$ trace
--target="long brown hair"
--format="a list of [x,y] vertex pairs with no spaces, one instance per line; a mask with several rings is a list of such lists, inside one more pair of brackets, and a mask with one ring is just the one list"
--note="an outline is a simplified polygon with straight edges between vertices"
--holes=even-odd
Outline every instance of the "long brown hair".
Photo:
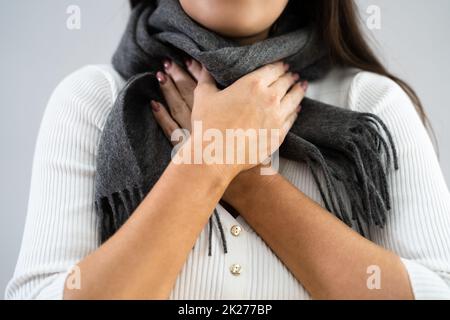
[[[425,126],[432,131],[430,123],[426,114],[422,103],[415,91],[406,82],[389,72],[374,52],[370,45],[362,29],[359,14],[354,0],[307,0],[293,1],[291,0],[289,4],[293,10],[298,10],[299,14],[299,18],[312,23],[317,27],[317,31],[321,36],[324,43],[328,50],[330,60],[336,65],[352,67],[371,72],[390,78],[400,86],[410,98]],[[130,0],[131,6],[133,7],[144,0]]]
[[362,29],[359,14],[354,0],[316,0],[312,1],[298,1],[303,4],[305,11],[311,20],[317,27],[317,31],[321,34],[324,42],[328,49],[330,58],[335,64],[344,66],[353,67],[388,77],[398,84],[407,94],[413,103],[420,117],[425,125],[431,130],[431,126],[421,101],[416,93],[411,86],[401,79],[389,72],[374,52],[370,45]]

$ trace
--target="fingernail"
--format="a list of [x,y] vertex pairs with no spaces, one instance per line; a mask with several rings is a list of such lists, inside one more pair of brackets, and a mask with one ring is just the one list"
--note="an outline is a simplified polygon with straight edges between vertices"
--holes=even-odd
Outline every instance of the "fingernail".
[[156,102],[152,100],[151,103],[152,110],[155,112],[159,112],[160,110],[160,105]]
[[167,59],[166,58],[163,62],[164,67],[166,70],[171,69],[169,68],[173,65],[172,64],[171,60]]
[[163,84],[161,85],[165,84],[167,79],[164,73],[159,71],[158,73],[157,71],[156,77],[160,84]]
[[307,82],[306,80],[301,82],[301,87],[302,87],[304,91],[308,91],[307,90],[309,86],[308,80]]
[[296,81],[300,79],[300,75],[297,73],[296,72],[293,76],[294,81]]
[[301,108],[302,110],[302,105],[299,105],[296,110],[298,114],[299,112],[300,114]]
[[187,67],[190,67],[192,64],[192,59],[186,59],[185,63]]
[[290,69],[290,65],[288,63],[284,63],[284,67],[285,71],[288,71]]

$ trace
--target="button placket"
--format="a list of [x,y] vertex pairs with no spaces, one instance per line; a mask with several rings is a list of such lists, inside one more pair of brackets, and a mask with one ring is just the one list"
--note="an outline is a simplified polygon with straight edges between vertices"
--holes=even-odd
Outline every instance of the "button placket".
[[218,211],[221,216],[224,229],[228,231],[225,232],[228,246],[228,253],[224,255],[224,278],[222,299],[246,299],[248,295],[248,283],[249,279],[248,272],[248,246],[246,233],[244,232],[243,228],[220,204],[218,207]]

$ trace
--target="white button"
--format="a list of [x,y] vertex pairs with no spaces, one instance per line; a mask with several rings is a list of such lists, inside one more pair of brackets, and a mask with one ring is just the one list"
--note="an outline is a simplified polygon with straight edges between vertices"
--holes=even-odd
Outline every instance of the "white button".
[[240,234],[242,230],[242,229],[239,225],[235,225],[233,226],[232,226],[230,231],[233,236],[238,237]]
[[230,268],[230,272],[235,276],[239,276],[241,274],[242,268],[239,264],[233,264]]

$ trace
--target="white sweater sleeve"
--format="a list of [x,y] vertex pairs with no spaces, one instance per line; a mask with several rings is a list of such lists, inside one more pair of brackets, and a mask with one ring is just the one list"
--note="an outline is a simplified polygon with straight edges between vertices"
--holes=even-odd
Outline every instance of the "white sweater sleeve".
[[371,229],[371,240],[380,245],[398,254],[401,258],[408,272],[412,288],[416,299],[450,299],[450,201],[448,189],[430,139],[410,99],[400,87],[388,78],[363,71],[355,77],[349,93],[350,106],[358,111],[374,113],[382,119],[391,131],[397,148],[400,169],[390,176],[390,186],[392,194],[392,210],[389,214],[387,226],[383,230]]
[[[98,247],[99,243],[94,206],[94,179],[97,148],[103,126],[110,111],[117,92],[117,81],[112,74],[97,67],[92,66],[84,68],[68,77],[57,87],[48,104],[41,127],[36,148],[26,224],[19,258],[15,273],[7,288],[6,299],[63,299],[64,283],[68,272],[74,265]],[[388,79],[369,73],[362,72],[353,79],[349,95],[349,105],[355,110],[375,113],[385,121],[394,136],[400,160],[400,170],[390,175],[393,208],[389,215],[388,224],[384,230],[372,229],[371,239],[376,243],[398,254],[402,259],[408,272],[416,299],[439,298],[450,298],[450,201],[448,191],[431,143],[409,99],[397,85]],[[197,274],[211,271],[197,270],[191,275],[196,278]],[[260,251],[261,256],[267,251]]]
[[97,147],[104,122],[112,106],[113,99],[110,80],[100,67],[87,66],[69,76],[55,89],[47,106],[39,133],[34,159],[30,193],[26,223],[20,254],[15,273],[6,290],[6,299],[63,299],[64,283],[69,270],[84,257],[97,248],[99,240],[96,224],[96,217],[93,204],[95,163]]

